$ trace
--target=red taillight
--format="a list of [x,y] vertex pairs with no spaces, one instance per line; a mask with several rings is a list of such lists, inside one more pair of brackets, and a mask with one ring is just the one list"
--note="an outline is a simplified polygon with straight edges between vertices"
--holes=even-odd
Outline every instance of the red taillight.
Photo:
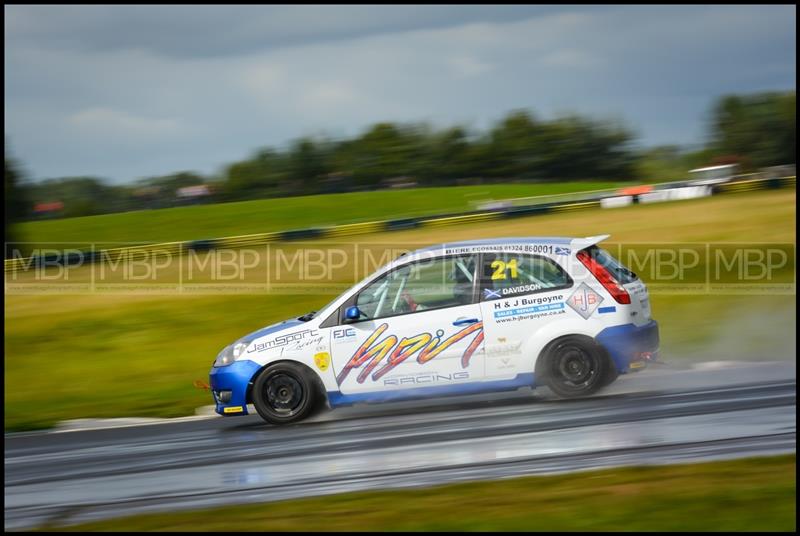
[[610,272],[593,258],[584,250],[578,252],[576,256],[580,261],[597,279],[602,285],[612,296],[619,304],[631,304],[630,296],[624,288],[613,276]]

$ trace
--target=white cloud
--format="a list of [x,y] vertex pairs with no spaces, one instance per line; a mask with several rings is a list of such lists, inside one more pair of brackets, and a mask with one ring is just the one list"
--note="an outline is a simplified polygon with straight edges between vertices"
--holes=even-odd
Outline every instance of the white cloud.
[[109,108],[96,107],[82,110],[69,116],[68,121],[83,131],[92,135],[113,138],[118,136],[127,137],[155,137],[159,138],[173,136],[179,134],[184,130],[181,126],[179,121],[171,118],[151,118],[133,115],[126,112]]
[[605,63],[602,59],[595,56],[585,50],[581,50],[568,48],[564,48],[548,53],[542,57],[542,63],[555,67],[570,68],[599,68]]
[[285,87],[287,83],[287,77],[284,69],[272,62],[255,61],[249,64],[245,64],[239,69],[241,73],[239,77],[243,88],[260,97],[269,96],[273,94],[282,87]]
[[[375,11],[357,26],[371,29],[346,36],[347,16],[324,25],[309,9],[281,14],[287,35],[306,20],[323,32],[306,42],[289,40],[282,46],[251,48],[239,54],[215,55],[161,53],[147,46],[165,26],[142,27],[140,19],[149,7],[138,6],[130,31],[139,30],[142,37],[125,41],[136,46],[104,48],[96,45],[109,37],[107,29],[86,49],[55,45],[42,31],[20,42],[7,36],[5,56],[6,134],[15,152],[36,178],[92,173],[120,181],[185,169],[212,172],[264,145],[278,145],[310,132],[326,131],[352,136],[375,121],[432,121],[441,126],[456,123],[485,125],[514,108],[532,108],[541,117],[568,110],[600,117],[622,117],[638,131],[645,143],[689,143],[700,139],[707,108],[719,93],[794,88],[795,51],[794,7],[715,6],[586,8],[573,6],[541,15],[508,20],[439,25],[394,26],[386,15],[381,22]],[[62,22],[73,38],[107,20],[111,7],[100,17]],[[248,35],[257,35],[260,19],[247,20]],[[188,42],[205,36],[187,31],[178,36]],[[193,12],[192,24],[204,23],[200,12]],[[325,41],[318,36],[335,31],[336,37]],[[23,27],[35,26],[35,19],[28,17]],[[59,26],[49,18],[45,29]]]
[[311,108],[318,111],[333,106],[351,106],[357,102],[357,94],[351,84],[342,80],[327,81],[323,80],[302,92],[299,96],[302,106]]
[[481,61],[473,57],[465,56],[450,58],[449,62],[455,74],[461,77],[469,78],[481,75],[491,71],[492,67],[489,63]]

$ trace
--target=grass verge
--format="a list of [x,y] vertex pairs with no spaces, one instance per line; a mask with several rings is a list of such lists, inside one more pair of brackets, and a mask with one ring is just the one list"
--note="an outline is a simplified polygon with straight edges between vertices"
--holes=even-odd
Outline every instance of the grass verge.
[[[319,308],[335,296],[328,293],[294,295],[259,293],[251,295],[239,294],[131,295],[98,292],[75,295],[21,295],[5,293],[5,431],[16,431],[50,427],[60,420],[93,417],[172,417],[192,414],[196,407],[211,404],[210,394],[191,386],[195,379],[206,379],[216,353],[238,337],[272,323]],[[710,241],[795,243],[795,190],[730,195],[690,201],[605,210],[593,210],[441,228],[422,229],[360,236],[357,242],[390,249],[393,244],[424,244],[479,238],[534,235],[588,236],[608,232],[617,243]],[[697,293],[682,295],[652,293],[653,316],[660,322],[663,360],[720,359],[771,360],[795,356],[796,295],[724,295]],[[69,277],[86,278],[91,268],[81,268]]]
[[554,184],[510,184],[378,191],[292,197],[184,207],[22,223],[17,226],[18,241],[38,243],[62,243],[62,247],[84,247],[93,242],[123,243],[127,242],[148,243],[204,239],[369,221],[474,210],[473,201],[558,194],[611,188],[620,184],[608,182],[573,182]]
[[45,527],[50,530],[95,531],[543,531],[796,531],[796,459],[795,455],[693,464],[619,468],[562,475],[529,477],[397,491],[371,491],[262,504],[228,507],[178,513],[143,515],[65,527]]

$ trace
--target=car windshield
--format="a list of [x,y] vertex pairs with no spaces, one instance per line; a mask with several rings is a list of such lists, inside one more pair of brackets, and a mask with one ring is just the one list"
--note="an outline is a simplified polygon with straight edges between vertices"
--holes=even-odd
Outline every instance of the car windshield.
[[317,317],[321,312],[326,310],[336,301],[340,298],[346,293],[350,291],[350,289],[341,294],[337,296],[323,306],[314,311],[304,314],[296,319],[305,322]]
[[[297,318],[299,320],[305,322],[317,317],[321,313],[326,310],[334,303],[345,295],[352,291],[353,287],[350,287],[342,293],[337,296],[323,306],[314,311],[308,313]],[[379,273],[385,271],[386,269],[391,263],[387,263],[376,270],[367,278],[355,286],[359,286],[367,280],[371,279],[375,273]]]

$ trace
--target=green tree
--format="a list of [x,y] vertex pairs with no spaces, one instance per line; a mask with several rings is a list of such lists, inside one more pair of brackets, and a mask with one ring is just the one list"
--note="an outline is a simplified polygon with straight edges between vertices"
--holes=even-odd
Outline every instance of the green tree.
[[796,163],[796,95],[793,91],[784,93],[769,92],[746,95],[730,95],[722,97],[715,103],[712,113],[710,146],[717,155],[735,155],[741,158],[744,169],[776,165]]
[[539,166],[542,156],[543,147],[541,143],[541,125],[530,113],[524,110],[518,110],[510,113],[490,131],[490,140],[487,153],[488,175],[497,179],[511,180],[518,179],[534,179],[542,176],[541,170]]
[[420,162],[423,166],[421,173],[424,184],[438,185],[451,184],[474,174],[476,162],[473,161],[473,154],[470,150],[471,145],[465,129],[461,127],[453,127],[441,133],[431,136],[430,140],[426,140],[429,149],[427,156]]
[[351,170],[356,183],[361,186],[377,186],[384,180],[395,177],[411,175],[416,167],[413,161],[413,157],[419,145],[411,129],[403,129],[391,123],[380,123],[375,125],[355,141],[346,147],[346,160],[345,165]]
[[5,182],[4,187],[5,207],[4,259],[9,258],[13,255],[12,250],[21,244],[10,245],[11,242],[20,242],[22,238],[19,234],[16,224],[26,218],[30,212],[30,204],[26,189],[23,183],[23,177],[18,165],[9,155],[6,146],[5,161]]
[[678,181],[687,179],[689,170],[711,164],[714,159],[714,152],[706,147],[698,150],[688,150],[676,145],[664,145],[641,150],[636,156],[636,176],[644,182],[653,183]]
[[634,175],[634,158],[629,145],[632,135],[621,126],[608,122],[595,122],[573,115],[546,122],[538,121],[526,111],[514,111],[491,130],[487,157],[491,166],[488,173],[498,179],[549,180],[610,179],[625,180]]
[[164,176],[153,177],[142,180],[139,184],[150,186],[157,186],[167,193],[174,196],[178,189],[191,186],[200,185],[206,183],[205,177],[196,173],[188,171],[184,171]]
[[288,157],[289,163],[288,176],[294,192],[306,194],[314,193],[319,190],[321,180],[331,171],[328,165],[326,152],[323,144],[317,144],[312,138],[304,138],[297,140],[292,146]]
[[35,184],[31,189],[31,194],[35,203],[58,201],[64,202],[63,216],[68,217],[88,216],[125,210],[128,206],[124,188],[106,185],[102,179],[91,177],[69,177],[57,179],[49,179]]
[[225,179],[222,185],[222,195],[225,200],[237,200],[279,196],[288,194],[292,190],[289,183],[288,160],[285,155],[280,154],[271,149],[264,149],[259,151],[250,159],[232,164],[225,170]]

